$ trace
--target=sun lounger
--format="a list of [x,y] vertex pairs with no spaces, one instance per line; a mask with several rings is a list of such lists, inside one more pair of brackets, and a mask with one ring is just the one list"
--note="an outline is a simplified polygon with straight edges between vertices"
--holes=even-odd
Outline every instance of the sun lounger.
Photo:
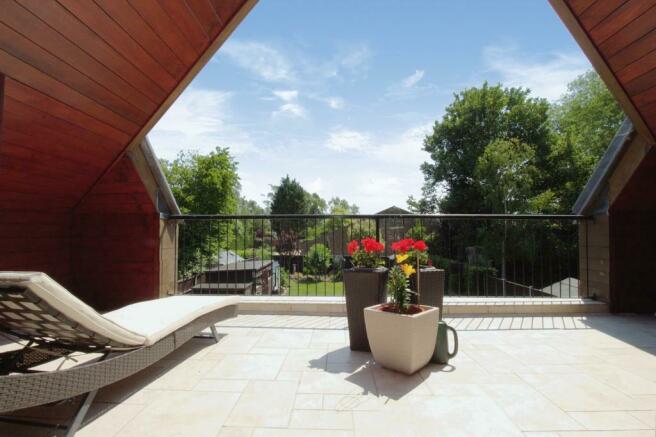
[[[72,423],[68,428],[68,435],[73,435],[80,424],[98,389],[134,374],[160,360],[208,327],[218,342],[215,323],[237,315],[238,297],[200,296],[175,296],[136,303],[105,314],[100,314],[70,293],[46,274],[37,272],[0,272],[0,331],[21,345],[11,351],[0,353],[0,414],[84,395],[83,401]],[[80,352],[98,355],[95,360],[63,370],[45,371],[34,371],[34,367],[56,359],[67,359],[71,354]]]

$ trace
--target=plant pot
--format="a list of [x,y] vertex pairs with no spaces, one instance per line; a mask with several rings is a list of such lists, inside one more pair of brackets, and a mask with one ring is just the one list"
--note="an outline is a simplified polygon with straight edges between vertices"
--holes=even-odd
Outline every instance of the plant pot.
[[364,308],[385,302],[386,298],[386,285],[388,272],[387,268],[382,267],[374,269],[357,268],[344,270],[343,275],[350,345],[351,350],[369,351],[370,349],[364,322]]
[[386,368],[410,375],[422,368],[430,361],[435,348],[439,315],[439,309],[434,307],[422,306],[423,311],[415,314],[401,314],[382,310],[382,305],[375,305],[364,309],[364,315],[369,342],[374,360]]
[[[443,303],[445,283],[445,271],[432,267],[421,267],[420,272],[421,276],[420,280],[419,301],[417,301],[417,295],[413,294],[411,298],[411,303],[432,306],[443,309]],[[409,277],[410,287],[413,290],[417,290],[417,275],[414,274]]]

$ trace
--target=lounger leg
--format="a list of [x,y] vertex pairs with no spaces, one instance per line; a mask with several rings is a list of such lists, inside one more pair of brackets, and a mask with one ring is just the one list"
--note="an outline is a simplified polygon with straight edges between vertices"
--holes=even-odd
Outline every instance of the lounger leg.
[[217,343],[221,340],[220,339],[219,335],[214,324],[211,324],[210,327],[211,332],[214,338],[216,343]]
[[84,400],[80,406],[77,412],[73,421],[67,430],[66,437],[73,437],[82,423],[98,391],[95,390],[86,394]]

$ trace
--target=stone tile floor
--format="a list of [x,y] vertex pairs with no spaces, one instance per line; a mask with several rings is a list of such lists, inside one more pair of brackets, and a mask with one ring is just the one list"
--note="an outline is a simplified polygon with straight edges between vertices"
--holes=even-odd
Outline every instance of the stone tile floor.
[[[620,316],[565,316],[450,318],[446,321],[460,331],[460,352],[448,366],[431,365],[409,378],[373,364],[370,354],[349,351],[345,317],[338,316],[243,315],[218,325],[222,338],[218,345],[207,339],[195,339],[157,365],[99,392],[87,422],[77,435],[81,437],[126,436],[416,436],[656,436],[656,319],[652,317]],[[65,435],[43,428],[0,424],[0,436],[40,436]],[[57,421],[71,413],[72,404],[20,412],[20,416],[47,418]]]

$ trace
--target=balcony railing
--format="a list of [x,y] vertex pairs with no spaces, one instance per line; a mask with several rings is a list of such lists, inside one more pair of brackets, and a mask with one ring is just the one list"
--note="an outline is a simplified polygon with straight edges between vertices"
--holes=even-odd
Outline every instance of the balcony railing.
[[579,281],[579,223],[585,217],[565,215],[223,215],[183,215],[170,218],[180,220],[178,260],[178,291],[183,293],[308,296],[343,296],[342,270],[352,266],[346,247],[349,241],[367,236],[375,237],[385,245],[385,261],[390,266],[393,242],[406,237],[425,240],[429,246],[431,264],[446,271],[446,296],[535,297],[587,297]]

